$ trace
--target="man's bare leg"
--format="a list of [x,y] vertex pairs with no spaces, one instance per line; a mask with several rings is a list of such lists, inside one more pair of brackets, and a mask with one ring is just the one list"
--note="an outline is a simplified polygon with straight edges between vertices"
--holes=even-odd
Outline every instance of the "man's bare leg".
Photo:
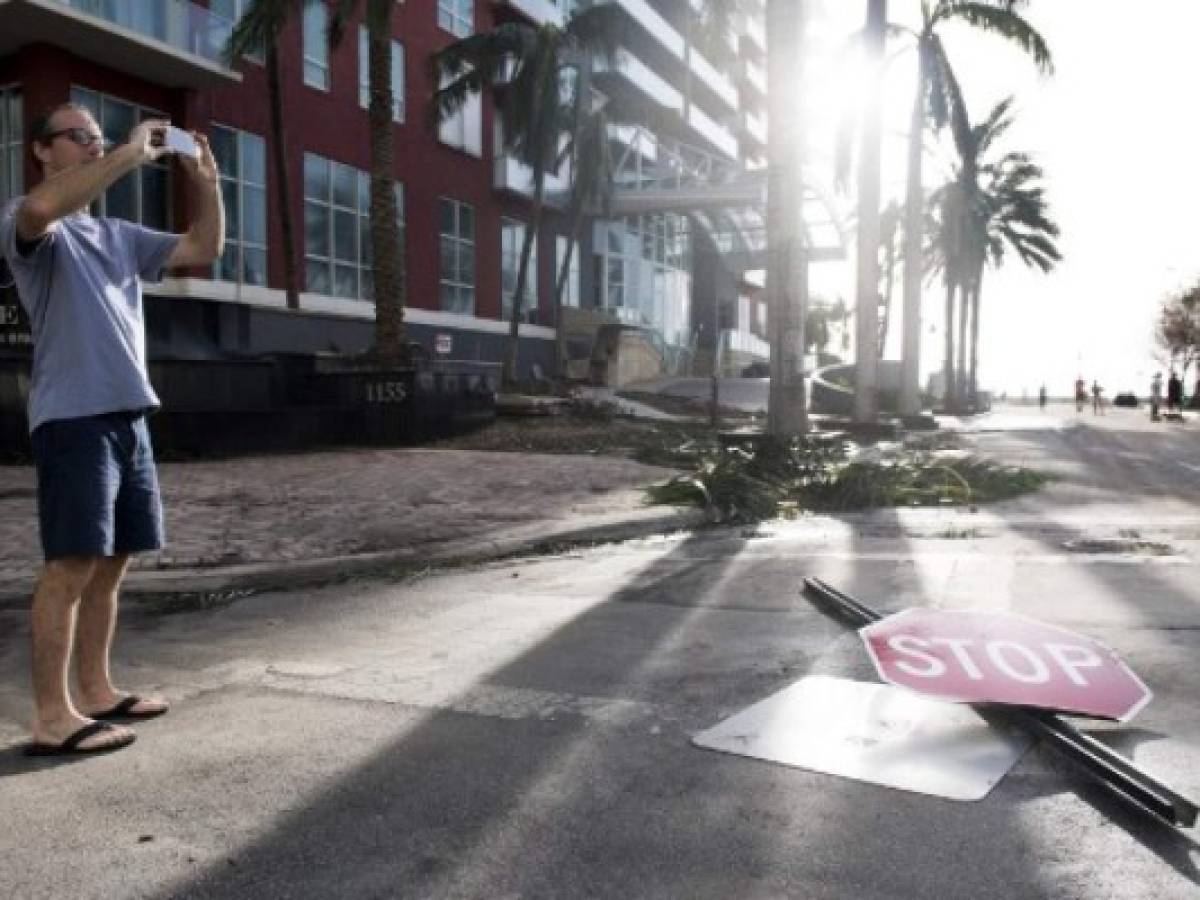
[[[129,555],[98,558],[90,578],[82,590],[76,633],[75,655],[79,689],[80,708],[87,714],[93,715],[110,709],[126,696],[113,685],[110,669],[110,657],[117,616],[119,589],[129,562]],[[166,711],[167,703],[159,698],[146,698],[131,710],[134,715],[145,715]]]
[[[96,561],[92,558],[78,557],[47,561],[35,590],[32,606],[32,670],[35,710],[33,728],[33,741],[46,744],[59,744],[90,721],[72,703],[68,685],[68,675],[79,599],[94,570]],[[108,746],[128,738],[128,729],[96,734],[79,744],[82,750]]]

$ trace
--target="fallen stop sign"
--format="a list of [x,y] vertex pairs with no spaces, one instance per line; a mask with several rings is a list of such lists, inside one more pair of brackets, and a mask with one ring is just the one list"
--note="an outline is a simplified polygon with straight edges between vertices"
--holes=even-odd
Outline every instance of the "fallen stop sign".
[[1089,638],[1061,628],[1019,616],[986,612],[909,609],[859,629],[882,681],[954,702],[989,702],[1022,705],[1121,721],[1129,720],[1153,697],[1150,691],[1111,649]]

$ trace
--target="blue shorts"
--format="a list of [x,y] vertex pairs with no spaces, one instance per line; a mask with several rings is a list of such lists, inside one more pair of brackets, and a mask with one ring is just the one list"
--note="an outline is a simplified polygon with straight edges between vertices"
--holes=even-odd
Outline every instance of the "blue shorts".
[[45,558],[113,556],[160,549],[165,541],[161,500],[148,427],[143,412],[121,412],[79,418],[56,420],[41,424],[30,435],[37,474],[40,530]]

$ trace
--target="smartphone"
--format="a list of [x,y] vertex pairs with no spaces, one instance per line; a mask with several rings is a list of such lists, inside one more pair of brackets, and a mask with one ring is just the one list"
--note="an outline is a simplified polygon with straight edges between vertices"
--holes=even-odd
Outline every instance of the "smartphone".
[[153,141],[155,145],[165,147],[168,151],[193,157],[198,158],[199,152],[197,143],[190,133],[174,126],[166,126],[161,133],[161,137]]

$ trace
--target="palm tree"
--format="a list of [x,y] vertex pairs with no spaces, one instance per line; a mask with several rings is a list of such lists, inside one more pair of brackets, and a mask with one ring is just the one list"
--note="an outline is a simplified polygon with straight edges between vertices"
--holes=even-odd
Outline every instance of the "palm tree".
[[1044,188],[1040,185],[1044,172],[1026,154],[1010,152],[996,162],[981,167],[986,180],[981,190],[977,218],[973,226],[978,232],[984,253],[978,255],[969,281],[971,326],[969,367],[966,382],[967,396],[972,404],[977,406],[978,349],[981,293],[985,266],[999,268],[1010,250],[1027,266],[1035,267],[1046,274],[1062,259],[1056,243],[1061,230],[1050,218]]
[[[365,20],[368,42],[369,141],[371,162],[369,220],[373,293],[376,314],[374,356],[382,363],[394,365],[408,363],[408,349],[404,325],[405,285],[403,253],[400,245],[393,165],[394,151],[393,99],[391,86],[392,18],[396,5],[393,0],[365,0]],[[349,19],[363,0],[339,0],[329,24],[329,37],[332,47],[338,47],[344,37]]]
[[303,0],[253,0],[235,26],[223,50],[226,62],[232,66],[235,61],[249,54],[263,53],[266,71],[270,120],[272,160],[280,198],[280,219],[283,243],[284,275],[286,306],[291,309],[299,309],[298,277],[295,252],[295,233],[292,209],[284,127],[278,40],[290,16],[302,12]]
[[434,119],[439,122],[458,111],[470,95],[492,87],[505,86],[499,107],[508,151],[532,170],[533,206],[531,223],[525,230],[511,312],[509,333],[502,372],[502,382],[509,387],[516,382],[519,324],[522,313],[530,259],[543,217],[545,176],[557,162],[563,137],[572,130],[575,104],[563,97],[582,90],[585,79],[568,75],[591,66],[591,59],[598,54],[612,59],[621,40],[622,13],[613,5],[590,6],[574,14],[562,28],[550,23],[536,26],[520,22],[505,22],[488,31],[465,37],[437,53],[430,62],[435,78],[441,86],[434,94]]
[[943,23],[957,21],[998,36],[1017,45],[1029,55],[1043,72],[1052,72],[1052,61],[1045,40],[1015,9],[1023,0],[982,0],[978,3],[958,0],[921,0],[922,26],[916,37],[918,74],[908,139],[908,161],[905,206],[905,260],[903,289],[904,331],[900,413],[913,416],[920,411],[919,374],[921,285],[924,267],[921,263],[922,238],[920,230],[924,216],[925,200],[922,177],[923,159],[922,138],[927,115],[936,129],[944,126],[954,111],[965,114],[961,94],[938,33]]
[[[1040,182],[1044,173],[1026,154],[1010,152],[991,162],[986,154],[1011,125],[1012,97],[997,103],[983,123],[973,126],[964,121],[954,129],[959,160],[951,181],[935,192],[931,202],[937,211],[933,251],[934,266],[942,271],[946,286],[946,345],[944,365],[948,409],[958,409],[966,399],[974,400],[978,351],[978,326],[983,274],[988,263],[998,267],[1010,249],[1026,264],[1048,271],[1061,257],[1055,243],[1060,229],[1048,218],[1048,206]],[[958,300],[957,366],[955,362],[955,296]],[[967,365],[968,322],[970,322],[970,370]]]

